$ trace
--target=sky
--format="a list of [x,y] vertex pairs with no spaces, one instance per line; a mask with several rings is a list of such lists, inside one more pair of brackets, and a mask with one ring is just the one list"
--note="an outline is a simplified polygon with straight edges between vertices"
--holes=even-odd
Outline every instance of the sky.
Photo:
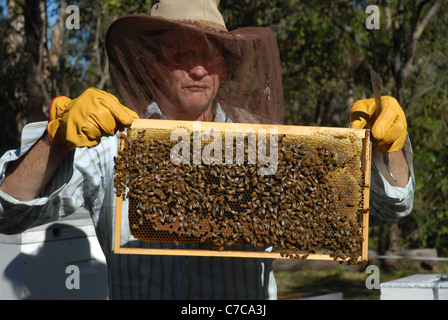
[[[58,3],[54,0],[50,0],[48,1],[47,2],[47,14],[48,30],[49,34],[47,35],[50,39],[51,37],[52,27],[56,21],[58,17],[59,12],[58,11]],[[0,0],[0,17],[6,17],[7,13],[7,0]]]
[[1,15],[2,17],[6,16],[6,0],[0,0],[0,9]]
[[[57,6],[57,4],[55,4],[55,0],[52,0],[47,2],[47,11],[49,18],[49,23],[51,24],[57,19],[57,15],[52,14],[52,12]],[[0,17],[5,17],[7,13],[6,6],[7,8],[7,0],[0,0]]]

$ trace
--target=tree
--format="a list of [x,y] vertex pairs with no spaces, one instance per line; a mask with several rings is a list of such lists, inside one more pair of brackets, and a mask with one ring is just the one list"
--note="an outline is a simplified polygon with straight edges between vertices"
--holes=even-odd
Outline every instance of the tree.
[[80,9],[80,29],[67,29],[65,23],[68,16],[66,9],[68,5],[67,0],[8,0],[5,14],[0,17],[0,58],[3,63],[0,67],[0,109],[7,119],[1,129],[1,153],[18,145],[21,130],[26,123],[48,119],[49,106],[52,98],[62,94],[74,98],[91,86],[116,93],[110,81],[108,61],[104,46],[104,36],[108,26],[118,16],[140,12],[149,12],[150,1],[128,1],[106,0],[93,2],[85,0],[76,1],[75,5]]
[[46,119],[41,106],[50,99],[45,99],[46,90],[44,80],[45,60],[45,52],[47,44],[46,37],[47,24],[46,7],[46,2],[43,0],[25,0],[24,6],[25,28],[25,35],[26,39],[25,46],[27,54],[26,95],[27,97],[25,109],[27,121],[32,122],[40,121]]
[[[368,68],[370,64],[382,77],[388,94],[396,96],[407,114],[409,133],[413,142],[415,171],[417,184],[414,213],[397,223],[398,230],[391,238],[390,226],[372,231],[372,240],[386,250],[395,236],[400,245],[409,247],[432,246],[443,249],[448,247],[448,206],[445,200],[448,195],[447,153],[448,75],[448,2],[440,0],[385,0],[371,1],[380,11],[379,29],[366,29],[366,20],[371,13],[366,13],[367,1],[339,0],[335,1],[299,0],[221,0],[220,4],[228,29],[246,26],[262,26],[271,28],[277,37],[283,70],[286,124],[348,127],[350,108],[354,101],[373,96]],[[60,95],[76,97],[91,85],[118,94],[110,81],[107,56],[104,49],[104,35],[111,22],[121,15],[150,11],[151,0],[132,1],[104,0],[95,2],[82,0],[72,2],[80,9],[80,29],[65,28],[67,0],[7,0],[7,5],[0,17],[0,108],[2,114],[1,139],[1,152],[16,147],[24,123],[47,118],[51,98]]]
[[368,69],[369,64],[382,76],[387,93],[397,98],[407,114],[409,131],[413,143],[415,171],[417,183],[416,190],[415,209],[409,217],[401,220],[394,225],[372,230],[372,238],[376,248],[386,250],[393,245],[405,247],[433,246],[446,249],[448,210],[445,200],[448,188],[446,161],[447,107],[446,94],[448,85],[447,78],[447,21],[448,4],[442,0],[404,1],[399,0],[377,1],[381,19],[379,29],[367,29],[365,23],[369,15],[366,11],[367,2],[343,0],[327,2],[311,1],[278,0],[265,3],[227,0],[221,2],[230,29],[243,25],[254,25],[270,27],[276,33],[282,60],[287,122],[292,124],[348,126],[349,110],[353,101],[373,96]]
[[24,39],[25,35],[24,30],[24,19],[21,1],[13,1],[9,0],[2,13],[0,23],[0,60],[2,63],[0,66],[0,112],[5,120],[0,127],[1,147],[2,151],[6,150],[8,146],[17,145],[21,124],[19,119],[16,120],[17,115],[21,112],[21,108],[26,98],[23,92],[23,88],[25,73],[25,69],[23,61],[24,53]]

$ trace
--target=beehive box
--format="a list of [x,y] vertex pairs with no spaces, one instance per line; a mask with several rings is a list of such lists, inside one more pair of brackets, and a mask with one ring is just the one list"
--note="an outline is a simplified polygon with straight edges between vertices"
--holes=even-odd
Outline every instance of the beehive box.
[[[167,255],[181,255],[264,258],[294,258],[343,261],[353,263],[367,260],[368,225],[371,148],[368,130],[358,129],[248,124],[155,120],[136,120],[126,133],[120,133],[118,156],[115,160],[115,187],[117,198],[115,241],[115,253]],[[156,242],[191,245],[166,249],[130,248],[121,239],[122,227],[127,228],[135,239],[145,242]],[[128,212],[127,221],[122,221],[122,212]],[[263,251],[267,247],[274,247],[272,251]],[[244,243],[246,249],[239,250]]]

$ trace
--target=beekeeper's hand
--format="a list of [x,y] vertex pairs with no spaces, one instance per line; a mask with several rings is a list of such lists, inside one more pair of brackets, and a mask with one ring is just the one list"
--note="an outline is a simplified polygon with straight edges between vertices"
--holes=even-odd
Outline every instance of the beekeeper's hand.
[[50,118],[47,127],[48,136],[53,143],[59,145],[65,145],[68,150],[73,150],[77,147],[93,147],[99,144],[101,137],[114,135],[121,125],[127,127],[131,125],[134,120],[139,118],[135,112],[122,105],[115,96],[106,92],[93,88],[88,88],[82,95],[77,98],[72,100],[66,96],[61,96],[54,99],[50,107]]
[[407,124],[405,115],[403,110],[395,98],[388,96],[383,96],[381,100],[382,107],[380,113],[376,116],[375,109],[375,100],[374,98],[356,101],[351,108],[351,119],[350,128],[355,128],[359,129],[364,128],[371,129],[373,147],[385,152],[389,153],[401,150],[405,141],[407,133]]

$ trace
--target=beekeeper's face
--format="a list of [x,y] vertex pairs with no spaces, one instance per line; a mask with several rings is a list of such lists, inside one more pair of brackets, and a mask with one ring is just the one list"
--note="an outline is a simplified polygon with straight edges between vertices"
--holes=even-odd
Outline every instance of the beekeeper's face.
[[187,42],[185,45],[170,53],[163,54],[163,59],[169,68],[164,82],[166,85],[165,92],[168,99],[173,106],[181,113],[190,112],[196,114],[204,111],[211,107],[218,91],[220,83],[220,78],[225,75],[225,64],[220,49],[214,44],[210,42],[196,42],[198,43]]

